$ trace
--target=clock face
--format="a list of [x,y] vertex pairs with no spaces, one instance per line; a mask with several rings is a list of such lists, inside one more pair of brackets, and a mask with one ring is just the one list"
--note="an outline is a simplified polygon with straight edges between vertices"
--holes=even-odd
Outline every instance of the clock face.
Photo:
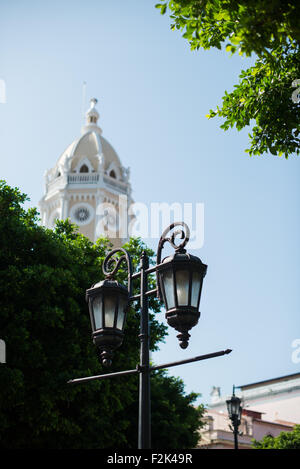
[[93,218],[94,214],[94,210],[92,206],[87,203],[81,203],[77,204],[71,209],[71,213],[70,213],[72,221],[75,223],[80,226],[85,225],[90,223]]
[[80,207],[76,209],[74,215],[75,215],[75,219],[80,222],[86,222],[90,217],[90,212],[88,208],[86,207]]

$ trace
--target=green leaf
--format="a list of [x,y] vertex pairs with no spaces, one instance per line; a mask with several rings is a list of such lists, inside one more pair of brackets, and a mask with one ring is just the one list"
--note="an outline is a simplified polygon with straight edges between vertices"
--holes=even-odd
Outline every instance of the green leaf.
[[[218,114],[225,120],[222,126],[225,130],[235,126],[238,131],[253,123],[253,134],[250,138],[251,155],[268,153],[282,155],[300,154],[300,137],[293,132],[299,127],[300,115],[299,106],[291,104],[291,81],[300,77],[300,42],[299,25],[295,18],[300,18],[300,2],[279,2],[282,8],[278,8],[278,3],[265,0],[255,3],[255,11],[252,2],[222,2],[218,1],[204,2],[197,0],[177,0],[164,3],[164,12],[168,4],[173,30],[180,29],[184,39],[188,41],[192,51],[202,49],[206,50],[212,48],[219,49],[225,45],[225,52],[236,53],[249,57],[255,53],[257,57],[255,65],[241,72],[237,84],[233,85],[233,91],[224,95]],[[206,117],[210,118],[216,115],[210,112]]]

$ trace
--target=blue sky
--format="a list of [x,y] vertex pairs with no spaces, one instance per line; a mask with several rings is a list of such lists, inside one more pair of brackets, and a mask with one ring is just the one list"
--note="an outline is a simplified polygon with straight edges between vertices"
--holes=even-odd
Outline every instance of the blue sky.
[[[171,374],[184,378],[186,390],[203,393],[198,402],[208,403],[211,386],[220,386],[223,394],[231,394],[232,384],[239,385],[297,372],[300,366],[292,361],[292,341],[300,337],[300,274],[299,158],[284,159],[271,156],[249,157],[244,151],[248,146],[248,129],[240,132],[233,130],[225,132],[219,128],[221,121],[216,119],[208,120],[205,115],[220,103],[225,90],[229,92],[237,81],[240,70],[250,65],[254,61],[214,50],[191,52],[188,44],[179,33],[170,30],[168,16],[161,16],[154,6],[156,1],[127,0],[99,1],[6,1],[0,3],[0,78],[6,82],[6,104],[0,103],[0,139],[1,177],[31,196],[31,205],[36,206],[44,191],[43,172],[54,165],[61,152],[79,135],[82,122],[82,83],[86,81],[86,98],[97,97],[103,135],[114,146],[124,165],[130,167],[134,199],[148,205],[153,202],[203,203],[205,208],[205,236],[203,248],[192,251],[208,265],[201,302],[202,315],[197,327],[193,329],[189,348],[184,351],[178,347],[175,331],[170,330],[167,340],[153,356],[156,364],[229,348],[233,349],[232,355],[170,369]],[[158,240],[145,240],[155,250]]]

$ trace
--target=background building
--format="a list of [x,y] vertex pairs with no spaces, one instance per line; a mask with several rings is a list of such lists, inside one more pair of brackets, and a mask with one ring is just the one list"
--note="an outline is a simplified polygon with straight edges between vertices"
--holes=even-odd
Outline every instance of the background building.
[[129,220],[128,209],[132,203],[131,194],[131,186],[129,180],[129,168],[123,167],[116,152],[109,142],[102,135],[102,131],[98,124],[99,114],[96,108],[97,101],[94,97],[90,102],[90,108],[86,113],[86,122],[81,131],[81,136],[69,145],[59,158],[55,166],[45,172],[45,194],[40,202],[41,217],[43,225],[53,229],[56,219],[64,219],[68,218],[79,226],[79,230],[94,243],[101,234],[111,238],[115,245],[122,245],[128,238],[128,224]]
[[[243,410],[241,422],[239,429],[241,433],[239,437],[239,449],[245,449],[251,448],[252,439],[260,440],[266,435],[277,436],[283,431],[291,431],[295,424],[300,424],[300,373],[294,374],[250,384],[239,386],[241,391],[239,396],[242,400]],[[199,444],[199,448],[217,449],[233,449],[233,434],[230,428],[231,423],[228,417],[226,402],[229,396],[225,398],[221,397],[220,388],[214,387],[211,394],[212,399],[211,404],[206,413],[206,425],[201,431],[201,440]]]

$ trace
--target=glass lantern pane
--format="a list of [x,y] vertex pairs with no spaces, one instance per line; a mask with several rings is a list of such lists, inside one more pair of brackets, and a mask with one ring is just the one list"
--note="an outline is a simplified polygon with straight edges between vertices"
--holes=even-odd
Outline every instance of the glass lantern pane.
[[196,307],[198,306],[198,301],[200,288],[201,282],[201,277],[199,273],[197,272],[193,272],[192,279],[192,283],[191,302],[191,306]]
[[96,329],[100,329],[103,327],[102,312],[102,295],[100,295],[93,300],[93,304],[92,304],[94,319],[95,323],[95,327]]
[[167,305],[166,304],[167,309],[170,309],[175,307],[174,293],[174,287],[173,272],[171,271],[167,271],[162,274],[163,283],[166,297]]
[[236,416],[238,416],[239,412],[239,401],[238,399],[234,399],[234,401],[232,398],[232,414]]
[[231,417],[232,413],[231,404],[231,403],[228,399],[226,402],[227,406],[227,409],[228,413],[230,419]]
[[240,404],[238,412],[238,419],[241,420],[242,412],[242,408]]
[[123,298],[120,298],[119,301],[118,317],[117,320],[116,328],[120,330],[123,330],[124,326],[125,313],[125,309],[127,305],[127,300]]
[[105,296],[104,299],[104,303],[105,323],[105,327],[113,327],[114,325],[115,310],[116,308],[117,297],[111,296]]
[[233,395],[231,399],[227,401],[227,407],[230,418],[235,417],[237,417],[239,414],[240,400],[234,396]]
[[176,272],[176,281],[177,291],[178,305],[185,306],[183,305],[188,305],[189,283],[189,272],[187,271],[179,270],[177,271]]

